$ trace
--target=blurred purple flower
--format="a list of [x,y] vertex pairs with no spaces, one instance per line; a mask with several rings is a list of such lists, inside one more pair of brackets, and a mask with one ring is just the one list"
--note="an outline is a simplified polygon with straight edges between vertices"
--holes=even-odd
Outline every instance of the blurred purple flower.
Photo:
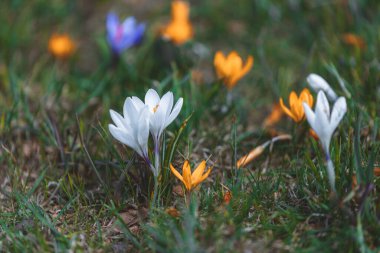
[[138,24],[135,18],[132,16],[125,19],[121,24],[118,17],[115,13],[111,12],[107,16],[106,24],[107,34],[107,40],[114,53],[118,55],[122,53],[122,51],[138,44],[141,42],[145,29],[145,24],[143,23]]

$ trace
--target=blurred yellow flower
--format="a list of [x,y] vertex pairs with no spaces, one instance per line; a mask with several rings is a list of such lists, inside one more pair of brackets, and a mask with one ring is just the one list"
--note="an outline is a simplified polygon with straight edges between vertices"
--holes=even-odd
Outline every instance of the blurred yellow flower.
[[191,173],[191,170],[190,165],[188,160],[185,160],[182,170],[182,176],[170,163],[170,168],[173,174],[180,180],[181,180],[187,190],[187,191],[191,191],[193,189],[206,179],[209,175],[211,171],[211,167],[209,167],[207,171],[204,173],[206,166],[206,161],[204,160],[200,163],[193,173]]
[[306,87],[305,89],[303,89],[299,97],[297,95],[294,91],[291,92],[289,98],[289,102],[290,108],[288,108],[284,105],[283,100],[284,99],[280,98],[280,104],[283,111],[297,123],[301,122],[305,118],[305,114],[303,106],[303,102],[307,103],[311,108],[313,104],[313,98],[310,92]]
[[58,58],[66,58],[70,56],[74,53],[75,49],[75,45],[72,39],[66,34],[53,34],[50,38],[49,40],[48,47],[49,52],[53,55]]
[[252,68],[254,60],[253,56],[249,56],[244,66],[243,67],[243,62],[241,58],[236,51],[231,51],[227,57],[223,56],[225,55],[219,50],[215,55],[214,60],[214,64],[218,78],[223,79],[224,83],[229,90],[233,88],[240,79]]
[[346,33],[342,35],[342,39],[345,44],[356,47],[356,48],[363,49],[366,47],[365,41],[359,36],[355,34],[351,33]]
[[193,29],[192,25],[189,20],[189,16],[190,8],[188,3],[184,1],[177,0],[172,2],[172,17],[170,22],[162,31],[162,36],[167,39],[171,40],[174,44],[180,45],[184,43],[193,37]]

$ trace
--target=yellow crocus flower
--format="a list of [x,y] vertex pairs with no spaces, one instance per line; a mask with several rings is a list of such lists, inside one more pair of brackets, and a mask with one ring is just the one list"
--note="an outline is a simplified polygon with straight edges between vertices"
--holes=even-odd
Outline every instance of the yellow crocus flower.
[[306,87],[305,89],[303,89],[298,98],[297,94],[293,91],[291,92],[289,98],[289,103],[290,107],[288,108],[285,106],[282,98],[280,98],[280,105],[284,112],[290,117],[297,123],[301,122],[305,118],[305,114],[303,106],[303,102],[307,103],[311,108],[313,104],[313,97],[310,92]]
[[174,44],[180,45],[190,40],[193,36],[193,29],[192,25],[189,20],[190,7],[188,3],[184,1],[178,1],[172,1],[172,18],[170,22],[162,31],[162,36],[167,39],[171,40]]
[[220,50],[215,55],[214,60],[214,64],[218,78],[223,79],[224,83],[229,90],[232,89],[241,78],[248,73],[248,71],[253,67],[254,58],[251,56],[248,57],[244,66],[243,61],[236,51],[230,52],[226,58]]
[[342,39],[345,44],[361,49],[364,49],[366,46],[366,44],[363,38],[355,34],[351,33],[346,33],[342,35]]
[[204,173],[206,166],[206,161],[204,160],[199,164],[193,173],[191,173],[191,170],[190,165],[188,160],[185,160],[182,170],[182,175],[174,168],[172,164],[170,164],[170,168],[173,174],[180,180],[181,180],[185,187],[188,192],[189,190],[189,192],[196,187],[208,177],[211,171],[211,167],[209,167],[207,171]]
[[48,47],[49,52],[54,56],[61,59],[66,58],[70,56],[74,53],[75,49],[75,44],[71,38],[66,34],[53,34],[50,38],[49,40]]

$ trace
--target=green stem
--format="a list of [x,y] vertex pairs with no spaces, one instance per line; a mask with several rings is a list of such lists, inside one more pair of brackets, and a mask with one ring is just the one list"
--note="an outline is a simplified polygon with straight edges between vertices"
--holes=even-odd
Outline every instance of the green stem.
[[151,203],[151,207],[150,207],[151,209],[156,207],[157,203],[158,187],[158,177],[156,176],[154,176],[154,188],[152,201]]
[[329,182],[331,189],[334,194],[336,194],[335,181],[335,172],[333,163],[328,152],[326,154],[327,169]]
[[186,190],[185,201],[186,206],[189,207],[190,206],[191,196],[191,191]]

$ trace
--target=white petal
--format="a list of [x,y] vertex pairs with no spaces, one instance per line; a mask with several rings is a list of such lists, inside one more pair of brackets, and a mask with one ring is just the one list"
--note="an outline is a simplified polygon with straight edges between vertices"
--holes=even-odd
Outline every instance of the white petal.
[[163,127],[165,124],[166,120],[169,116],[173,106],[173,101],[174,99],[173,94],[172,92],[168,92],[161,98],[159,107],[162,109],[164,116],[163,123]]
[[[150,119],[152,127],[152,130],[154,134],[154,138],[159,138],[164,128],[165,123],[166,107],[164,103],[162,107],[160,103],[160,105]],[[162,99],[160,102],[161,103]]]
[[133,149],[141,155],[141,153],[136,142],[132,136],[122,129],[118,128],[111,124],[109,124],[109,130],[112,136],[119,141],[124,144],[128,146]]
[[145,105],[143,101],[139,98],[135,96],[134,97],[133,95],[131,99],[137,111],[140,111]]
[[148,148],[149,128],[149,110],[148,106],[144,108],[143,108],[140,114],[138,122],[138,130],[137,137],[138,143],[143,153],[147,155],[148,153]]
[[326,80],[320,76],[316,74],[312,73],[307,77],[307,81],[312,89],[316,92],[323,91],[325,92],[329,99],[329,100],[334,101],[337,99],[337,95],[336,94],[329,84],[328,84]]
[[316,112],[317,108],[322,111],[323,111],[326,116],[329,122],[330,114],[330,110],[329,103],[324,92],[323,91],[319,91],[317,96],[317,100],[315,110]]
[[339,97],[335,103],[332,110],[330,121],[330,125],[333,130],[334,131],[337,127],[344,116],[347,110],[347,108],[346,99],[343,97]]
[[309,124],[314,130],[315,132],[315,114],[311,109],[307,103],[303,102],[303,106],[306,117],[307,120]]
[[137,111],[131,98],[129,96],[125,101],[123,109],[124,118],[126,122],[126,124],[130,125],[131,128],[134,129],[137,121],[138,115],[138,111]]
[[115,111],[111,109],[110,111],[110,115],[113,121],[118,128],[125,128],[124,122],[124,118],[118,113]]
[[183,98],[180,98],[175,105],[169,117],[167,118],[165,128],[175,120],[179,114],[181,110],[183,103]]
[[153,89],[149,89],[146,94],[145,97],[145,104],[148,105],[150,110],[153,110],[158,103],[159,105],[160,99],[160,98],[157,92]]
[[318,135],[319,138],[325,151],[327,152],[330,142],[331,137],[333,132],[330,125],[329,119],[329,115],[326,114],[326,106],[324,102],[321,102],[321,97],[326,99],[326,98],[321,90],[322,95],[324,96],[318,96],[317,104],[315,110],[315,124],[314,122],[315,129],[314,129]]

